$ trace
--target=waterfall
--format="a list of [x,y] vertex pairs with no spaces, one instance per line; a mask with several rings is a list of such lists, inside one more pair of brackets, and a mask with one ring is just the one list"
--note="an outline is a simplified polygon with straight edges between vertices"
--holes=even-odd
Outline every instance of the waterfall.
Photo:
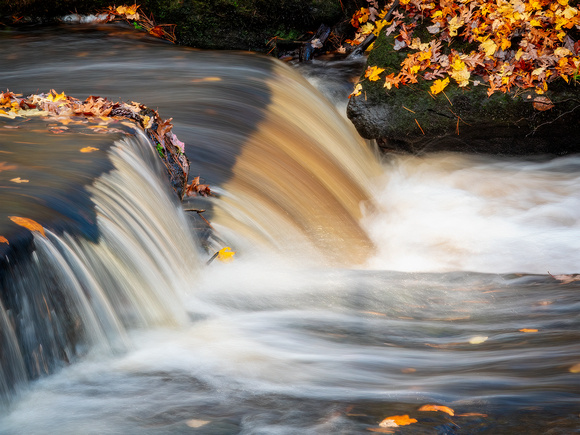
[[[36,232],[26,254],[8,255],[2,261],[2,282],[0,305],[0,362],[0,398],[5,403],[19,384],[52,372],[93,348],[107,352],[123,351],[127,345],[126,334],[128,328],[162,326],[173,327],[184,323],[187,315],[181,305],[181,298],[192,284],[199,266],[197,244],[188,219],[168,185],[163,169],[144,135],[139,134],[116,142],[108,152],[115,169],[98,177],[89,190],[97,212],[97,221],[100,237],[95,241],[65,232],[60,234],[46,229],[46,237]],[[14,246],[15,253],[21,249]]]

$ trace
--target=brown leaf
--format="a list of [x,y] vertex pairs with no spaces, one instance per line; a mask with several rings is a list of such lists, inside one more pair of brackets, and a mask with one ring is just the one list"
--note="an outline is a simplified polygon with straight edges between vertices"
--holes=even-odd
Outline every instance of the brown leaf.
[[28,229],[31,231],[41,233],[45,238],[46,236],[43,226],[38,223],[32,219],[14,216],[8,216],[8,218],[18,225],[19,225]]
[[534,98],[533,105],[534,108],[539,111],[546,111],[551,109],[555,106],[554,105],[550,99],[546,96],[538,96]]

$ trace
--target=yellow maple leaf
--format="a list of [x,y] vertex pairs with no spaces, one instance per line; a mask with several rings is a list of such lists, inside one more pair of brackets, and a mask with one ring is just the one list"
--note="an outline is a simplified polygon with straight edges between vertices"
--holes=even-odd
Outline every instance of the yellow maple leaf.
[[127,7],[126,8],[126,14],[129,15],[134,15],[139,7],[139,5],[135,4],[131,5],[133,6]]
[[435,95],[443,91],[444,89],[449,83],[450,82],[449,77],[444,78],[446,79],[440,80],[442,79],[435,80],[433,85],[430,88],[431,94]]
[[369,34],[373,32],[375,28],[374,24],[372,22],[368,22],[359,28],[359,32],[365,35]]
[[233,261],[233,258],[235,254],[235,251],[231,251],[231,247],[225,247],[218,251],[218,257],[217,255],[218,260],[223,261],[221,262],[227,263]]
[[497,45],[493,40],[489,39],[481,44],[480,44],[479,48],[484,52],[485,52],[486,56],[491,57],[493,56],[497,49]]
[[18,225],[26,228],[34,232],[40,232],[45,238],[46,236],[43,226],[31,219],[15,216],[8,216],[9,219]]
[[384,72],[384,68],[380,68],[376,66],[369,66],[365,72],[365,77],[369,79],[371,81],[376,81],[380,79],[379,75],[383,72]]
[[63,92],[60,94],[56,93],[56,91],[52,90],[51,91],[51,92],[46,99],[52,102],[57,102],[61,100],[66,100],[66,96],[64,92]]

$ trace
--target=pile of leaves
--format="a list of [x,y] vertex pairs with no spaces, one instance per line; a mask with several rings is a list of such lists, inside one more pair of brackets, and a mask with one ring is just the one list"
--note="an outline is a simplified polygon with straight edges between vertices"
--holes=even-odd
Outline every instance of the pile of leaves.
[[108,120],[131,122],[130,126],[134,127],[135,123],[141,127],[152,141],[170,176],[174,189],[181,199],[185,191],[189,170],[189,161],[185,154],[184,143],[180,141],[172,131],[171,118],[163,120],[157,112],[139,103],[112,102],[102,97],[90,96],[84,102],[61,93],[52,90],[48,93],[33,94],[26,97],[9,91],[0,92],[0,117],[15,119],[19,117],[41,116],[63,125],[52,132],[59,133],[64,133],[67,129],[66,125],[73,121],[82,122],[82,118],[99,119],[102,124],[100,128],[103,132],[107,132],[106,124]]
[[[388,89],[418,82],[418,78],[435,81],[429,90],[434,95],[440,93],[453,79],[459,87],[483,85],[488,87],[488,97],[496,92],[512,92],[519,89],[533,89],[538,94],[546,93],[550,83],[560,78],[568,83],[578,80],[580,63],[579,50],[580,13],[571,0],[495,0],[491,1],[477,0],[396,0],[379,10],[376,0],[368,0],[369,7],[358,10],[352,18],[351,23],[357,30],[356,38],[349,43],[360,44],[368,35],[381,33],[394,38],[393,51],[408,49],[408,53],[397,71],[387,71],[388,65],[368,66],[364,77],[370,81],[384,80],[384,87]],[[359,83],[352,95],[360,95],[362,87]],[[393,9],[390,22],[385,20],[389,9]]]
[[125,21],[133,25],[135,29],[144,31],[153,36],[175,43],[176,41],[174,24],[163,24],[159,25],[155,23],[153,16],[148,16],[137,10],[141,7],[136,4],[129,6],[123,5],[118,7],[110,6],[101,12],[103,18],[103,22],[121,21]]

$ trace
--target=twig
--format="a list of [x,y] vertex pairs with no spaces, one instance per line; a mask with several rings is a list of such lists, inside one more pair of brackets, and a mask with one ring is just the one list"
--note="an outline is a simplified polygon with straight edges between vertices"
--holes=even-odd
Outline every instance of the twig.
[[422,132],[423,135],[425,135],[425,133],[419,123],[417,119],[415,117],[415,121]]
[[204,220],[209,227],[213,230],[215,230],[211,224],[211,223],[201,214],[207,210],[203,209],[184,209],[184,211],[193,211],[197,213],[200,218]]

